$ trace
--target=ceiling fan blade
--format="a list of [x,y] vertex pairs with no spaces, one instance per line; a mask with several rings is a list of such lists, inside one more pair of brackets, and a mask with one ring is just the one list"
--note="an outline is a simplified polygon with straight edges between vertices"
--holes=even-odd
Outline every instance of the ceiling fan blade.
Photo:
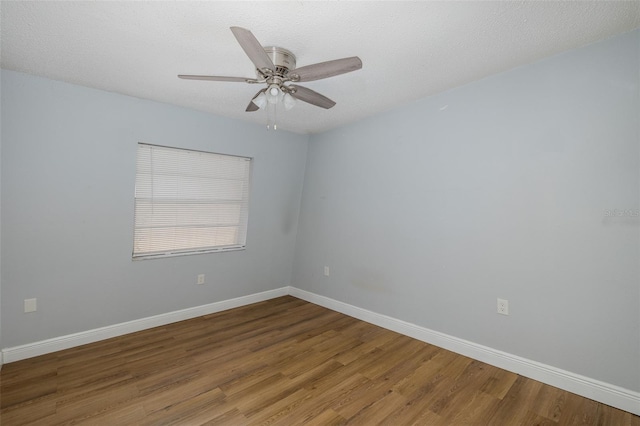
[[249,30],[239,27],[231,27],[230,29],[245,52],[250,59],[259,70],[268,69],[275,71],[275,67],[272,61],[266,53],[263,47],[255,37]]
[[260,108],[252,101],[254,100],[262,93],[266,91],[266,89],[262,89],[256,93],[248,105],[245,111],[248,112],[253,112],[258,110]]
[[356,56],[355,56],[310,65],[295,69],[289,73],[294,74],[299,77],[298,81],[304,82],[318,80],[354,71],[362,68],[362,61]]
[[217,81],[234,82],[246,82],[255,81],[255,79],[240,77],[213,76],[197,75],[178,75],[178,77],[182,79],[199,80]]
[[328,109],[334,106],[336,103],[330,99],[310,89],[300,86],[294,85],[290,85],[287,87],[294,89],[290,94],[295,98],[313,105]]

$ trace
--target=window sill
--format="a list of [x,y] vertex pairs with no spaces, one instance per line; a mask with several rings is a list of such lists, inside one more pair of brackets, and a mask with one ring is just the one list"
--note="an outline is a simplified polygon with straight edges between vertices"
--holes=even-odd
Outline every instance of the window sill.
[[132,259],[133,261],[157,259],[174,257],[216,253],[245,250],[247,246],[234,246],[232,247],[228,247],[200,250],[181,252],[160,253],[156,254],[148,254],[133,256]]

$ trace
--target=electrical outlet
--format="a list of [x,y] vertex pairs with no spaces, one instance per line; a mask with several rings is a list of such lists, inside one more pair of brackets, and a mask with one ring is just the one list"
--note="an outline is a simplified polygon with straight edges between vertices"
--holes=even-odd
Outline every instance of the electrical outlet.
[[204,284],[205,282],[205,274],[199,274],[197,277],[197,284],[200,285]]
[[497,313],[500,314],[505,315],[509,315],[509,311],[508,300],[498,298],[497,301]]
[[25,299],[24,302],[24,311],[25,313],[36,312],[37,310],[37,301],[36,297],[31,299]]
[[327,278],[330,274],[330,270],[328,266],[324,266],[324,276],[327,276]]

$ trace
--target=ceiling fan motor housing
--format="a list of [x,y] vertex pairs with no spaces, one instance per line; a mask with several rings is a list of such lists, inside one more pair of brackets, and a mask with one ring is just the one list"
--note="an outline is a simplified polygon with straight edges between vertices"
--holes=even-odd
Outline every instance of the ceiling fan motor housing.
[[294,54],[290,51],[286,49],[279,47],[269,46],[263,48],[275,66],[275,74],[283,77],[287,75],[291,70],[295,69],[296,65],[296,58]]

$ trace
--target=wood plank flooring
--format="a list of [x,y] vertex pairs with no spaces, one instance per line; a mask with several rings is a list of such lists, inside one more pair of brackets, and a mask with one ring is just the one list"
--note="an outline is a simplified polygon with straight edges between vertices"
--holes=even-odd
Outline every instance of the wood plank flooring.
[[543,384],[306,302],[288,296],[5,365],[0,374],[0,423],[4,426],[28,424],[47,425],[70,424],[110,425],[253,425],[266,424],[289,425],[415,425],[640,425],[640,417]]

